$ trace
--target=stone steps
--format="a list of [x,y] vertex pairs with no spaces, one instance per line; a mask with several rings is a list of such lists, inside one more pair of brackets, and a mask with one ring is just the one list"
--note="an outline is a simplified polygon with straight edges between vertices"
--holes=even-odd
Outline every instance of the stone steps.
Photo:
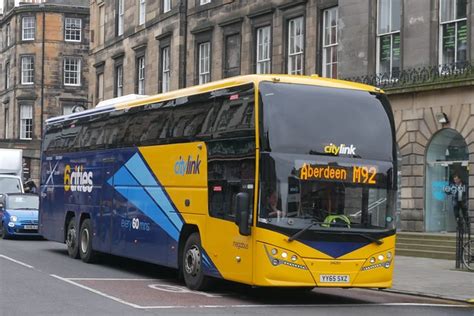
[[416,233],[401,232],[397,233],[396,254],[404,256],[419,257],[440,259],[455,260],[456,248],[456,239],[455,234],[444,234],[422,233]]

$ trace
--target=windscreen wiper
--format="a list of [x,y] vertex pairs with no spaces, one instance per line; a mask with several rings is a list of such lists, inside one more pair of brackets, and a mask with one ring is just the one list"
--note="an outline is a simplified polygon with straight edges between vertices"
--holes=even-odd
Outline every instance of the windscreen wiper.
[[311,224],[310,224],[299,231],[297,232],[293,235],[288,238],[288,242],[290,242],[296,239],[305,232],[312,227],[317,224],[323,224],[320,222],[312,221]]

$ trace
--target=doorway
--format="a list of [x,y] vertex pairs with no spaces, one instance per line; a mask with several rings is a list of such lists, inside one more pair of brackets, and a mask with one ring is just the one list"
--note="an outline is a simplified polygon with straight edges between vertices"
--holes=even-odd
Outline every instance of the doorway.
[[457,131],[450,129],[444,129],[434,135],[429,145],[426,157],[425,209],[425,229],[429,232],[452,232],[456,231],[456,222],[454,217],[452,200],[448,194],[446,189],[453,180],[453,175],[458,175],[462,180],[464,184],[468,187],[469,172],[468,169],[468,161],[469,157],[466,143],[464,139]]

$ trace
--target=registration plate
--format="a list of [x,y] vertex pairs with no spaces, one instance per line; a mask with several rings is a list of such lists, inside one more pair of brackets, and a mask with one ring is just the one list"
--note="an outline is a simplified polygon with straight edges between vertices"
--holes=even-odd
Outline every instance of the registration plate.
[[38,229],[38,225],[24,225],[24,229],[27,230],[36,230]]
[[320,282],[323,283],[349,283],[350,281],[349,275],[320,275]]

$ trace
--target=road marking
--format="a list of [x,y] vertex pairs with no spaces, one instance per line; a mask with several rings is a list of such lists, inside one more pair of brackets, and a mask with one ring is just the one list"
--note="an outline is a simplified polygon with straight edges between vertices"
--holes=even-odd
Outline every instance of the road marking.
[[204,292],[198,291],[193,291],[188,289],[188,288],[181,286],[177,286],[165,284],[151,284],[147,287],[157,290],[178,294],[193,294],[202,295],[211,298],[217,298],[222,297],[222,295],[212,294]]
[[66,278],[67,280],[78,281],[160,281],[160,279],[155,279],[135,278],[137,279],[131,278]]
[[[191,309],[196,308],[205,309],[228,308],[265,308],[272,307],[276,308],[281,307],[291,308],[306,307],[359,307],[363,306],[367,307],[374,306],[409,306],[432,307],[466,308],[471,308],[471,305],[434,304],[428,303],[383,303],[347,304],[280,304],[239,304],[225,305],[221,304],[211,305],[166,305],[144,306],[128,302],[124,300],[76,282],[74,281],[89,281],[87,280],[97,281],[159,281],[159,279],[138,279],[116,278],[66,278],[58,276],[59,275],[50,274],[50,276],[70,284],[89,291],[93,293],[115,301],[122,304],[138,309]],[[152,284],[148,287],[155,289],[164,290],[163,287],[168,287],[168,292],[173,292],[170,288],[179,288],[180,291],[174,293],[186,293],[181,287],[169,285]],[[189,290],[187,293],[194,294],[199,294],[203,295],[203,292],[198,292]]]
[[53,274],[50,274],[50,276],[65,282],[79,287],[87,290],[91,292],[102,296],[115,301],[138,309],[142,308],[144,308],[139,305],[134,304],[113,296],[106,294],[102,292],[83,285],[66,278],[61,277]]
[[0,255],[0,257],[13,262],[28,268],[33,269],[34,269],[34,267],[25,263],[22,262],[6,256],[4,255]]

